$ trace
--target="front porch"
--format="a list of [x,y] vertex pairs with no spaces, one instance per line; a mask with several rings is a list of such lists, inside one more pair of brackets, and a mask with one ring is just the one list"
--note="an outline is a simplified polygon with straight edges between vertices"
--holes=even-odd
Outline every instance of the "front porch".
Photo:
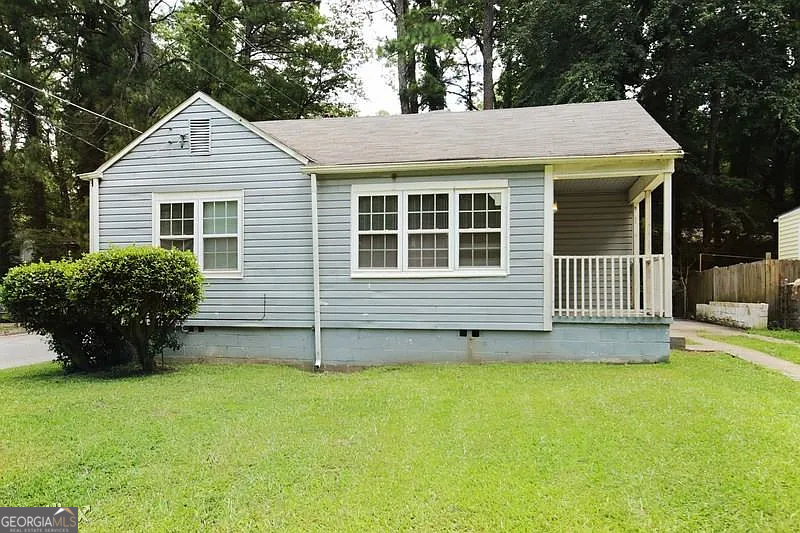
[[[552,168],[553,192],[553,254],[549,268],[552,278],[552,317],[554,321],[574,320],[635,322],[669,320],[672,315],[671,288],[672,284],[671,229],[671,176],[674,166],[673,159],[642,161],[630,161],[626,165],[583,167],[576,165],[557,165]],[[660,220],[654,222],[654,196],[656,206]]]

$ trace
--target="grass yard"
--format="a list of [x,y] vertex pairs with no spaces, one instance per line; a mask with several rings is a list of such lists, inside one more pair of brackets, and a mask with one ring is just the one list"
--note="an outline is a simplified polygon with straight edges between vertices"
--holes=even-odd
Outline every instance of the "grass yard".
[[747,348],[754,349],[785,360],[800,364],[800,345],[772,342],[742,335],[724,336],[704,335],[702,336],[709,339]]
[[54,365],[41,365],[0,372],[0,506],[76,505],[83,509],[82,531],[212,531],[279,530],[302,531],[498,531],[796,531],[800,523],[800,385],[757,366],[722,355],[692,355],[676,352],[668,364],[636,365],[565,364],[416,366],[318,375],[280,366],[198,365],[154,376],[107,379],[63,376]]
[[756,334],[800,343],[800,331],[785,329],[776,330],[764,329],[749,329],[748,333]]

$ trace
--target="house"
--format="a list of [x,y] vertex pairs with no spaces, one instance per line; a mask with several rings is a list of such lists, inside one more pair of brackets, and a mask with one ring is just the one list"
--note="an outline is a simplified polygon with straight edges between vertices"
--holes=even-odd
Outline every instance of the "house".
[[800,206],[778,216],[773,222],[777,222],[778,226],[778,259],[800,259]]
[[[81,176],[90,181],[91,250],[132,244],[176,247],[194,251],[207,280],[206,297],[197,315],[189,321],[180,355],[191,357],[229,357],[346,365],[412,362],[527,360],[656,361],[667,359],[671,316],[671,175],[682,150],[634,100],[472,112],[445,112],[401,116],[248,122],[200,92],[175,109],[94,172]],[[663,188],[663,221],[653,221],[653,194]],[[653,243],[654,226],[660,226],[661,243]]]

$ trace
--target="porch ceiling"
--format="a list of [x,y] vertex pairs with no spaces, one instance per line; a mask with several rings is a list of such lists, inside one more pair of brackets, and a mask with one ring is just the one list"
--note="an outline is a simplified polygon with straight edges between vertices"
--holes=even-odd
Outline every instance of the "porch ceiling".
[[627,191],[639,180],[638,176],[632,176],[630,177],[619,177],[583,179],[574,179],[554,180],[554,190],[555,194],[564,194],[590,192],[620,192]]

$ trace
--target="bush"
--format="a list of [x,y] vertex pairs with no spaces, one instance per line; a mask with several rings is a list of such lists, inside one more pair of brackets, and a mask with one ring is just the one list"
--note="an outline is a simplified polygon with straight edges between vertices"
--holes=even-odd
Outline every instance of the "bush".
[[68,260],[19,266],[10,270],[0,286],[0,300],[11,318],[30,332],[49,336],[50,347],[56,354],[56,358],[66,369],[95,370],[126,361],[123,339],[105,323],[92,320],[82,308],[69,298],[69,289],[76,272],[76,264]]
[[202,278],[192,252],[132,247],[89,254],[79,260],[32,264],[11,269],[0,287],[0,303],[6,307],[11,318],[31,332],[47,335],[59,361],[67,367],[85,370],[96,370],[128,361],[134,356],[144,371],[153,371],[155,358],[167,347],[177,348],[176,328],[187,318],[196,312],[202,297]]
[[190,252],[156,248],[130,247],[86,255],[78,263],[78,270],[70,289],[70,300],[82,302],[92,318],[107,323],[124,338],[145,371],[153,370],[155,357],[168,347],[177,348],[176,328],[197,310],[202,299],[202,278],[194,255]]

